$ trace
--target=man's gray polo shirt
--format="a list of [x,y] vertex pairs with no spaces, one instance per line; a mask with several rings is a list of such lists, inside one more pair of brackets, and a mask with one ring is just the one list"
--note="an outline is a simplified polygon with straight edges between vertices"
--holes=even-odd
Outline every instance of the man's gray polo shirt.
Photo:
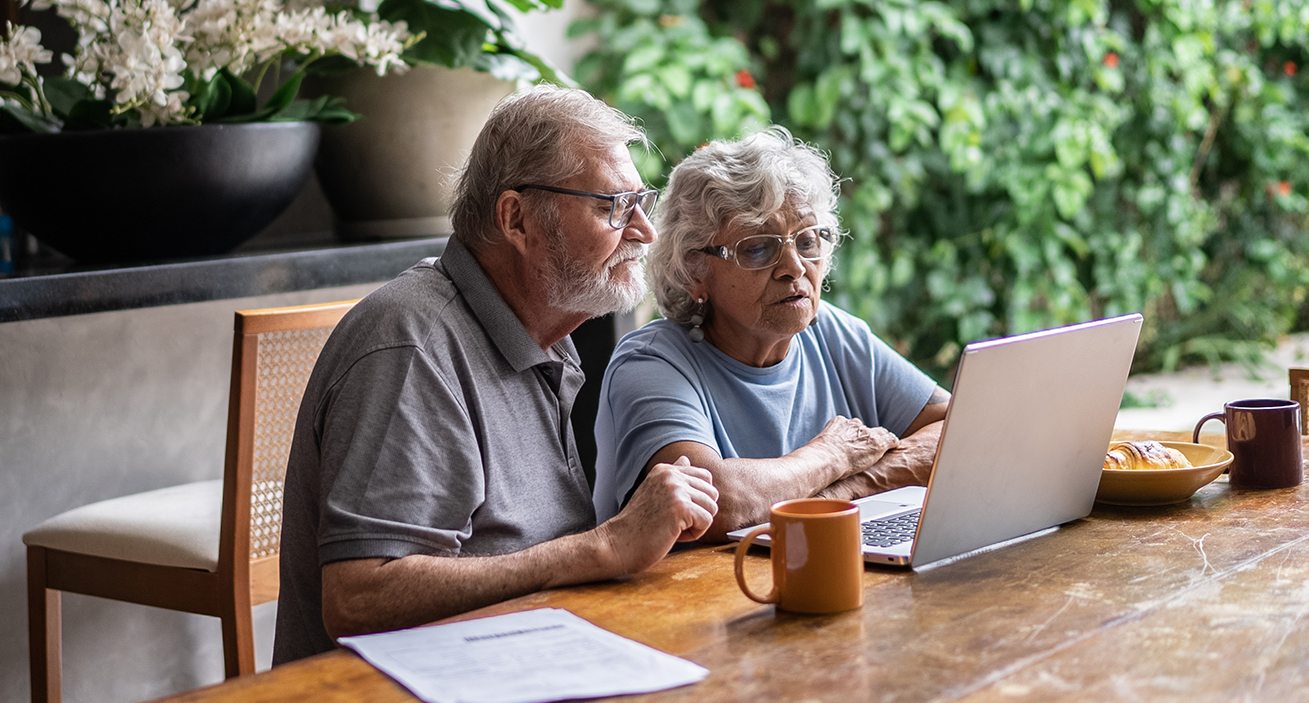
[[569,416],[583,377],[571,339],[565,338],[547,353],[536,344],[468,251],[453,238],[440,259],[425,259],[361,301],[341,322],[327,343],[309,381],[297,421],[286,481],[281,554],[281,584],[274,659],[279,664],[333,648],[321,618],[321,566],[334,561],[422,554],[447,557],[504,554],[594,527],[595,519],[587,481],[577,457]]

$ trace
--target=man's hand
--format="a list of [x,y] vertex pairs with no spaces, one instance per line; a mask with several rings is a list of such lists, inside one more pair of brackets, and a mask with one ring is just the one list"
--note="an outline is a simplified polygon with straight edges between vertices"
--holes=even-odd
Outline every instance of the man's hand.
[[717,511],[718,490],[714,487],[711,472],[692,466],[686,456],[681,456],[672,464],[662,463],[654,465],[627,505],[620,513],[597,528],[597,532],[608,545],[621,574],[633,574],[647,569],[668,553],[675,542],[690,541],[700,538],[710,526]]
[[656,465],[625,510],[595,530],[554,539],[515,553],[494,556],[453,558],[415,555],[397,559],[364,559],[329,563],[323,567],[323,616],[326,629],[334,637],[419,625],[549,587],[611,578],[641,572],[666,555],[675,542],[698,539],[709,527],[716,512],[718,493],[707,470],[693,467],[684,456],[674,463]]

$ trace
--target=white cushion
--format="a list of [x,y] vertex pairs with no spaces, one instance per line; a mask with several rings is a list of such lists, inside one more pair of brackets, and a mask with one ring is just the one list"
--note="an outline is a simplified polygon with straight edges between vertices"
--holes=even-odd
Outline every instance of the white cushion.
[[213,572],[217,570],[223,481],[213,480],[176,486],[103,501],[73,509],[47,520],[23,535],[24,544],[71,552],[161,565],[200,569]]

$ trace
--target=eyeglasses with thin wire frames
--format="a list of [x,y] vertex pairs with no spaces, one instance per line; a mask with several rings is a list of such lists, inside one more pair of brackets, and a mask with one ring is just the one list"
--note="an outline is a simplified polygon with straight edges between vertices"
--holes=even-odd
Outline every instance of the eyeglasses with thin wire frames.
[[787,236],[763,234],[744,237],[730,247],[721,245],[709,246],[694,250],[733,262],[742,269],[753,270],[768,268],[777,264],[780,260],[785,244],[792,243],[800,257],[807,261],[819,261],[830,255],[834,249],[837,235],[833,228],[823,225],[815,225],[798,230]]

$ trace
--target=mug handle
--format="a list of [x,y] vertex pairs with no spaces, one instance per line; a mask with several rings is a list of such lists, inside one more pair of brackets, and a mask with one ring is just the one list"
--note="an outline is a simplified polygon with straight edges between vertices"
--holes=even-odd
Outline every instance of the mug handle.
[[1199,444],[1198,440],[1201,429],[1204,424],[1213,419],[1217,419],[1225,422],[1225,412],[1215,412],[1204,416],[1196,425],[1193,432],[1193,444]]
[[735,574],[738,585],[747,597],[756,602],[763,604],[774,604],[778,602],[779,588],[775,582],[768,595],[762,598],[753,593],[749,588],[746,582],[743,571],[743,559],[751,543],[760,535],[766,533],[772,535],[771,524],[758,526],[746,535],[738,545],[735,556]]

